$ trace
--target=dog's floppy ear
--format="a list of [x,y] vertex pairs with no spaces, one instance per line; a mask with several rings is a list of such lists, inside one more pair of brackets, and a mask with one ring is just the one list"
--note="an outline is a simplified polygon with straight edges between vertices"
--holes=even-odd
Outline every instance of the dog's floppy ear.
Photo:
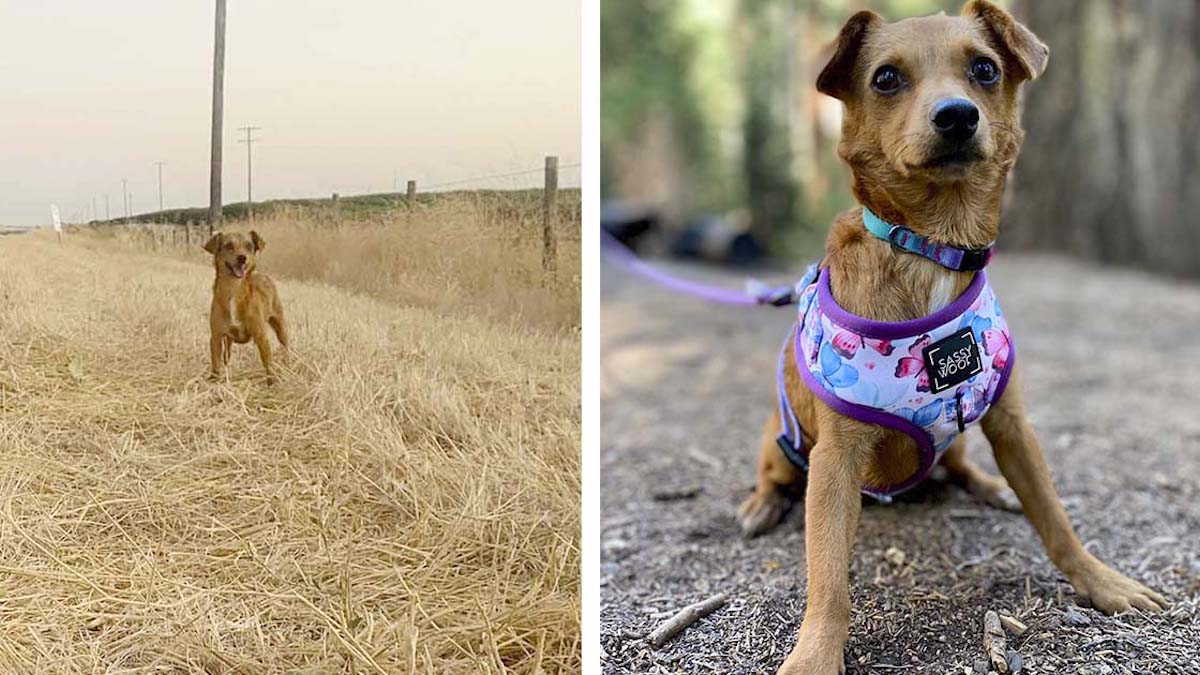
[[853,15],[842,27],[837,39],[826,51],[830,53],[829,59],[817,78],[817,88],[820,92],[842,100],[853,88],[855,69],[864,39],[871,30],[884,23],[882,16],[865,9]]
[[265,240],[255,231],[253,230],[249,233],[255,252],[262,251],[265,247]]
[[982,22],[1002,48],[1007,52],[1006,57],[1018,70],[1022,80],[1034,80],[1044,72],[1049,58],[1049,48],[1031,31],[1012,17],[1008,12],[986,0],[973,0],[965,5],[962,11],[962,16]]
[[205,250],[211,254],[216,255],[220,249],[222,233],[218,232],[213,234],[203,247]]

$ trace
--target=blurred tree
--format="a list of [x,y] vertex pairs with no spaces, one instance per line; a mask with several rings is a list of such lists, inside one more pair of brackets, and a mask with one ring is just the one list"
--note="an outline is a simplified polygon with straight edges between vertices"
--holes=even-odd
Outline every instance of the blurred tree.
[[778,0],[741,0],[740,15],[743,25],[744,47],[743,84],[746,102],[743,123],[743,171],[746,197],[751,216],[750,227],[760,241],[769,244],[774,233],[791,228],[797,220],[799,191],[792,169],[791,105],[793,87],[797,85],[796,74],[792,72],[792,54],[795,49],[796,12],[795,3]]
[[1200,227],[1195,223],[1200,212],[1200,2],[1104,0],[1019,0],[1013,8],[1052,50],[1045,77],[1029,87],[1023,119],[1027,134],[1023,152],[1014,172],[1003,238],[1006,244],[1058,250],[1108,262],[1141,266],[1173,274],[1200,276]]
[[692,71],[699,47],[696,36],[682,24],[680,3],[637,0],[605,0],[601,7],[601,77],[602,187],[605,194],[654,202],[678,217],[696,202],[707,203],[702,191],[698,199],[689,186],[709,180],[714,162],[712,131],[693,85]]
[[601,4],[601,88],[602,195],[644,201],[663,210],[668,220],[677,223],[694,214],[747,210],[755,233],[770,244],[774,253],[808,257],[818,250],[831,217],[852,204],[847,170],[835,154],[839,130],[837,102],[817,94],[814,84],[824,47],[854,10],[869,7],[892,19],[944,11],[956,12],[964,0],[604,0]]

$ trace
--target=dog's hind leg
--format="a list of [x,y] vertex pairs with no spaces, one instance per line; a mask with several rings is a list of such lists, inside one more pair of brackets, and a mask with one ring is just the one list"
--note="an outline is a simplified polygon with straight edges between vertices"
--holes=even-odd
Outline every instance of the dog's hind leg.
[[780,413],[775,409],[762,432],[757,469],[757,483],[753,493],[743,501],[738,512],[738,520],[744,536],[751,537],[764,533],[777,525],[793,504],[795,486],[801,479],[800,472],[786,457],[776,443],[776,439],[780,433]]
[[881,428],[846,418],[822,406],[818,427],[818,441],[809,454],[810,465],[805,503],[806,518],[805,539],[807,570],[807,599],[805,612],[794,648],[779,671],[780,675],[835,675],[844,672],[844,651],[850,623],[849,569],[862,503],[860,490],[866,469],[884,432]]
[[281,313],[270,317],[268,321],[283,349],[282,355],[286,362],[289,352],[289,341],[286,321]]
[[965,438],[960,434],[943,456],[942,463],[948,473],[950,479],[980,501],[995,508],[1016,512],[1021,511],[1021,504],[1004,479],[984,471],[967,458]]
[[1088,603],[1108,615],[1136,608],[1156,612],[1168,607],[1166,599],[1161,595],[1111,569],[1084,548],[1077,537],[1053,485],[1049,470],[1034,431],[1028,421],[1014,373],[1002,396],[982,419],[983,431],[991,443],[998,466],[1021,501],[1024,512],[1041,539],[1049,558],[1069,579],[1083,604]]

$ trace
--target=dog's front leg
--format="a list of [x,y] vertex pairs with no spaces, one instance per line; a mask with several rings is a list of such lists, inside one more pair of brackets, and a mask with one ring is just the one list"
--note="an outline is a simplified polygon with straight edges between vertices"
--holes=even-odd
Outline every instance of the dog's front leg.
[[211,378],[218,378],[223,374],[226,361],[225,350],[225,339],[223,335],[215,331],[210,336]]
[[849,564],[861,509],[860,491],[865,467],[882,432],[879,428],[862,424],[823,408],[819,413],[819,431],[817,443],[810,453],[810,466],[805,504],[807,577],[807,606],[794,648],[779,671],[780,675],[836,675],[844,671],[844,651],[850,623]]
[[1014,372],[1001,398],[982,419],[982,428],[992,446],[998,466],[1022,504],[1024,512],[1036,530],[1051,560],[1070,580],[1081,600],[1108,614],[1122,612],[1134,607],[1148,611],[1160,611],[1169,605],[1164,597],[1108,567],[1084,548],[1077,537],[1052,483],[1049,471],[1037,439],[1027,418]]
[[274,384],[275,378],[272,367],[272,356],[270,344],[266,331],[262,327],[260,322],[257,329],[252,332],[251,336],[254,341],[257,348],[266,373],[267,384]]

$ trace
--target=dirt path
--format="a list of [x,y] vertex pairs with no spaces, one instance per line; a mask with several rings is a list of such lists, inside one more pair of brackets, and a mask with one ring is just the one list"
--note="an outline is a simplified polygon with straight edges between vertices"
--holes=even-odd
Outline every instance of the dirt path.
[[[952,487],[934,484],[902,503],[865,507],[851,571],[853,621],[846,659],[848,673],[982,673],[982,616],[988,608],[1020,618],[1030,629],[1008,643],[1021,657],[1025,673],[1200,673],[1200,420],[1200,287],[1053,258],[1005,255],[992,267],[993,280],[1015,333],[1033,419],[1068,510],[1086,547],[1119,569],[1163,591],[1176,605],[1167,615],[1106,617],[1074,606],[1066,580],[1052,568],[1024,517],[983,508]],[[665,293],[604,267],[602,398],[603,450],[602,636],[606,673],[773,673],[790,649],[805,605],[803,511],[796,508],[777,530],[750,542],[740,538],[733,513],[753,482],[757,433],[772,405],[775,350],[792,320],[791,310],[717,308]],[[730,603],[656,652],[639,639],[674,609],[720,591],[730,593]],[[968,434],[971,456],[995,471],[985,440],[976,429]],[[740,279],[728,276],[716,280],[736,285]]]

